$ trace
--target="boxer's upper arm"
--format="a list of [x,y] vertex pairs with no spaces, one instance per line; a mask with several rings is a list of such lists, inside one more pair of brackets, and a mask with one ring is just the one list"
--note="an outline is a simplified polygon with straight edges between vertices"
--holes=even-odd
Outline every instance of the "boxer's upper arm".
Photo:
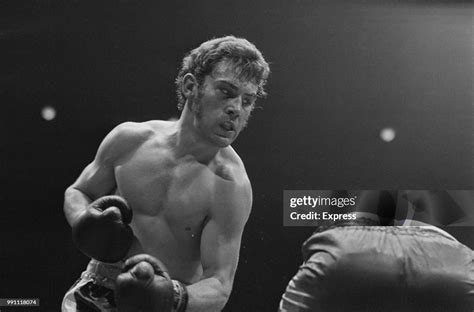
[[218,186],[215,192],[215,197],[211,209],[209,219],[203,230],[201,242],[201,259],[204,271],[204,278],[214,277],[218,279],[223,286],[225,292],[229,295],[232,285],[234,276],[238,263],[241,239],[244,227],[248,219],[250,213],[252,202],[252,193],[250,183],[246,177],[240,185],[234,182],[226,182]]
[[82,172],[78,178],[71,187],[82,192],[90,198],[94,199],[104,195],[110,194],[115,189],[116,185],[114,170],[117,163],[136,146],[142,135],[137,127],[135,123],[128,122],[119,125],[110,132],[101,143],[94,159]]

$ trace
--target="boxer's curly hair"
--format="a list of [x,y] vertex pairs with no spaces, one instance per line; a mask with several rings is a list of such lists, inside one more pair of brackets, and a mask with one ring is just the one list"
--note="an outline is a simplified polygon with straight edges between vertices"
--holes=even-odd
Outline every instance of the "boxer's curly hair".
[[194,74],[200,87],[206,76],[212,73],[216,64],[223,60],[230,60],[238,72],[239,79],[253,81],[258,85],[257,96],[263,98],[266,94],[264,87],[267,81],[270,71],[269,65],[265,60],[261,52],[251,43],[245,39],[232,36],[226,36],[219,38],[215,38],[203,43],[197,48],[189,52],[183,59],[181,68],[175,82],[177,87],[178,105],[178,110],[181,111],[184,107],[186,99],[181,89],[183,78],[187,73]]

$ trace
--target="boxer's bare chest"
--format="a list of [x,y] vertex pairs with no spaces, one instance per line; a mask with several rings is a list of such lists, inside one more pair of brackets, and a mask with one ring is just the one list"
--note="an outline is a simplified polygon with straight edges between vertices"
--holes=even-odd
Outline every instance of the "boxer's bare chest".
[[195,227],[202,223],[206,217],[209,204],[212,199],[212,187],[215,176],[209,168],[188,158],[176,159],[170,150],[158,144],[146,143],[121,164],[115,168],[115,173],[118,190],[129,202],[135,214],[145,217],[156,218],[163,218],[171,228],[178,223],[186,226]]

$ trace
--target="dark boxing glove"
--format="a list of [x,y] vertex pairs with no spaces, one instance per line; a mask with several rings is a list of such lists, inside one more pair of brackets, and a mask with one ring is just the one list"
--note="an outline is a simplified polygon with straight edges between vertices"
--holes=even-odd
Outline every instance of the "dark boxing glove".
[[119,275],[116,282],[115,297],[116,304],[119,312],[149,312],[153,311],[168,312],[175,311],[180,312],[185,311],[188,299],[186,289],[180,282],[172,280],[164,269],[163,264],[157,259],[149,255],[141,254],[130,258],[126,261],[123,273]]
[[[132,211],[125,200],[119,196],[104,196],[91,203],[82,213],[72,225],[72,232],[73,240],[77,247],[86,255],[99,261],[112,263],[122,260],[126,255],[132,244],[134,235],[129,225],[132,219]],[[119,212],[113,207],[118,208]]]

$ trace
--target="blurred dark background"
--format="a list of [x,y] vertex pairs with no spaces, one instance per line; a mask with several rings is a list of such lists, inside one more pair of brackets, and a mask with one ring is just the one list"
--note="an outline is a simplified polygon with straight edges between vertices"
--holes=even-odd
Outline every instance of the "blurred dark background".
[[[41,307],[33,311],[58,311],[62,296],[85,267],[87,260],[71,243],[69,227],[62,214],[63,191],[92,159],[101,139],[120,122],[177,118],[174,80],[184,54],[207,39],[228,34],[244,37],[255,43],[272,65],[272,74],[267,89],[269,96],[255,112],[247,130],[243,132],[234,146],[244,161],[254,189],[253,211],[243,238],[241,255],[233,292],[225,311],[275,311],[286,284],[301,262],[300,245],[314,229],[282,227],[282,190],[353,189],[474,189],[473,145],[474,125],[473,88],[473,4],[469,1],[244,1],[136,1],[27,0],[23,1],[0,1],[0,101],[1,105],[0,144],[1,153],[0,272],[0,297],[32,297],[41,299]],[[464,243],[474,248],[474,231],[468,226],[447,229]],[[383,141],[378,134],[385,128],[393,129],[394,140]],[[49,121],[41,116],[45,107],[55,109],[56,117]]]

